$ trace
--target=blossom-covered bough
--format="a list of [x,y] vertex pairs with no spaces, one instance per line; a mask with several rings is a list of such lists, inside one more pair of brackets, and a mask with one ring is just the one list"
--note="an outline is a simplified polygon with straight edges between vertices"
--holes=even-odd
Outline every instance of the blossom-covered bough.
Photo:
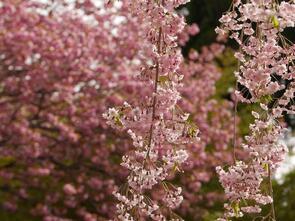
[[[177,36],[183,29],[185,24],[183,18],[175,13],[174,8],[188,1],[161,0],[157,1],[144,0],[130,2],[130,8],[135,15],[145,20],[146,47],[149,57],[147,57],[138,78],[146,89],[150,91],[149,95],[143,98],[139,105],[133,105],[126,102],[120,108],[111,108],[104,116],[112,127],[127,131],[133,141],[134,150],[124,156],[121,165],[130,170],[127,185],[114,193],[119,202],[117,206],[118,220],[139,220],[145,217],[149,217],[154,220],[182,220],[171,211],[178,207],[183,199],[181,195],[182,189],[171,184],[166,181],[170,174],[179,169],[189,156],[185,149],[185,145],[197,141],[198,129],[193,123],[189,114],[183,113],[177,104],[181,97],[178,91],[183,76],[177,73],[182,57],[180,50],[177,46]],[[159,200],[154,200],[151,193],[152,189],[162,189],[163,197]]]
[[[239,61],[239,70],[235,73],[237,80],[236,95],[237,102],[258,103],[261,111],[251,112],[255,119],[254,123],[250,125],[250,135],[245,137],[245,142],[241,145],[248,155],[243,161],[235,159],[235,164],[225,169],[217,167],[220,181],[230,202],[225,204],[226,211],[223,218],[219,221],[229,220],[233,217],[240,217],[247,213],[261,213],[261,205],[271,204],[269,213],[264,216],[257,216],[254,220],[276,220],[273,199],[271,179],[273,173],[283,159],[287,151],[286,145],[280,142],[284,129],[279,120],[284,113],[295,114],[294,96],[295,88],[295,72],[294,61],[295,49],[294,44],[286,39],[282,32],[287,28],[294,28],[295,20],[295,1],[284,1],[280,2],[272,0],[252,0],[242,1],[238,0],[233,2],[231,10],[222,16],[220,20],[222,27],[215,30],[221,35],[229,33],[229,37],[235,40],[240,45],[240,50],[235,55]],[[265,184],[267,190],[262,189]]]

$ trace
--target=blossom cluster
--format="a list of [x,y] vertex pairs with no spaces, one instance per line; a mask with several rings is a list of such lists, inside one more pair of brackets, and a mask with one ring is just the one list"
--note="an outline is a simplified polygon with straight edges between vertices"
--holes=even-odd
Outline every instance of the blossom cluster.
[[231,204],[224,204],[227,211],[225,215],[227,217],[239,217],[243,216],[243,213],[259,213],[261,210],[260,205],[265,205],[273,202],[273,200],[270,193],[263,193],[261,190],[261,185],[265,178],[266,178],[270,175],[270,171],[274,171],[283,159],[288,150],[285,144],[281,142],[284,130],[282,126],[277,124],[273,119],[269,119],[270,116],[262,117],[256,113],[254,114],[257,118],[254,123],[250,125],[251,134],[245,138],[246,142],[242,144],[242,146],[248,155],[247,159],[243,161],[236,161],[234,165],[230,166],[226,171],[220,167],[217,167],[216,170],[220,177],[219,179]]
[[[103,116],[108,120],[108,124],[114,128],[127,130],[133,141],[134,149],[133,153],[124,155],[122,165],[131,171],[128,177],[128,188],[124,197],[117,191],[115,195],[119,201],[118,207],[118,220],[133,220],[137,217],[149,217],[154,220],[175,220],[174,214],[164,214],[165,209],[176,209],[184,198],[180,195],[182,191],[180,187],[176,188],[172,185],[167,185],[165,182],[169,175],[182,165],[188,159],[188,155],[183,146],[197,141],[198,129],[190,119],[190,115],[181,111],[177,106],[177,104],[181,98],[178,89],[181,85],[181,81],[183,76],[177,73],[179,67],[182,60],[182,56],[180,51],[177,47],[177,36],[183,29],[185,24],[183,18],[174,12],[174,8],[187,1],[161,1],[157,2],[149,1],[133,1],[130,5],[131,10],[136,16],[144,18],[146,22],[147,48],[149,56],[143,66],[141,72],[138,76],[138,80],[145,82],[145,87],[150,88],[150,94],[142,99],[142,104],[136,106],[125,102],[124,105],[118,108],[112,108]],[[151,190],[156,186],[162,186],[165,193],[158,206],[155,201],[149,197],[149,190]]]
[[[294,59],[294,47],[281,33],[287,28],[294,27],[294,16],[290,16],[295,12],[295,5],[291,2],[282,2],[278,4],[271,0],[257,1],[253,1],[243,4],[239,1],[233,1],[233,10],[227,13],[219,19],[222,24],[222,28],[216,28],[217,33],[222,34],[230,33],[229,37],[234,39],[240,46],[240,51],[234,54],[240,62],[240,70],[235,74],[240,85],[244,86],[242,90],[237,91],[236,95],[241,102],[256,102],[262,97],[273,94],[281,90],[284,90],[286,86],[284,84],[285,81],[294,79],[294,66],[291,64]],[[288,94],[292,99],[292,93]]]
[[[294,28],[295,20],[294,16],[295,10],[295,5],[293,1],[277,3],[277,1],[267,0],[259,1],[255,0],[251,0],[244,3],[241,1],[234,1],[231,10],[222,16],[220,20],[222,24],[221,28],[217,28],[216,32],[221,35],[227,34],[239,44],[240,50],[234,54],[239,61],[239,70],[235,73],[237,80],[237,86],[235,94],[238,101],[249,103],[255,103],[259,104],[261,108],[259,113],[253,111],[252,114],[255,119],[254,123],[250,125],[250,135],[245,137],[245,143],[241,145],[249,156],[243,161],[236,161],[234,165],[229,167],[226,171],[219,167],[217,167],[221,183],[231,204],[224,204],[227,211],[225,215],[226,218],[243,216],[243,213],[259,213],[261,210],[259,205],[272,203],[272,198],[271,175],[275,170],[283,159],[287,151],[285,144],[281,143],[280,140],[284,130],[278,121],[284,112],[294,114],[294,104],[293,100],[295,91],[294,84],[295,75],[294,68],[294,45],[285,38],[282,33],[287,28]],[[266,177],[269,180],[268,193],[262,193],[261,186]],[[272,206],[272,210],[268,215],[271,219],[275,219],[274,211]]]

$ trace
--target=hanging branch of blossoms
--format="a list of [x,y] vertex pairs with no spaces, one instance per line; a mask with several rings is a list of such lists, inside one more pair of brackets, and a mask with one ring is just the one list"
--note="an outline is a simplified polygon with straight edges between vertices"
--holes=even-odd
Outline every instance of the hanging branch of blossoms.
[[[143,98],[139,105],[133,105],[126,102],[121,107],[111,108],[104,115],[109,125],[120,130],[126,130],[133,140],[134,150],[124,156],[121,165],[127,168],[130,172],[127,179],[129,183],[113,194],[120,201],[117,205],[117,220],[137,220],[148,217],[154,220],[183,220],[171,211],[179,206],[183,199],[181,195],[182,189],[174,186],[166,181],[169,176],[177,170],[188,157],[184,145],[197,141],[198,129],[192,122],[189,114],[181,112],[176,103],[181,99],[178,89],[181,85],[180,81],[184,77],[176,72],[182,60],[181,52],[177,45],[177,36],[183,29],[185,24],[183,18],[175,13],[174,9],[188,0],[170,1],[161,1],[141,0],[132,2],[129,7],[134,15],[144,19],[146,26],[144,31],[147,38],[145,52],[150,56],[146,58],[140,74],[136,76],[146,89],[150,90],[150,95]],[[154,200],[151,193],[155,189],[161,188],[164,193],[160,200]]]
[[[260,219],[276,220],[273,199],[271,177],[275,170],[283,159],[287,151],[287,147],[280,141],[283,133],[284,129],[279,123],[279,119],[285,114],[295,114],[294,98],[295,86],[295,75],[294,60],[295,48],[293,43],[288,41],[282,34],[285,28],[294,28],[295,18],[295,6],[294,1],[283,2],[279,3],[272,0],[249,0],[245,3],[239,0],[233,2],[231,10],[222,16],[220,20],[222,27],[216,29],[217,33],[222,35],[227,34],[239,44],[241,50],[234,55],[240,61],[239,70],[235,74],[238,83],[235,95],[239,102],[252,103],[258,103],[262,109],[258,112],[251,112],[255,119],[254,123],[250,125],[250,135],[245,137],[245,141],[242,145],[243,149],[248,153],[248,157],[242,161],[235,161],[235,165],[229,166],[227,170],[217,167],[220,181],[225,190],[226,195],[229,201],[225,206],[226,211],[223,218],[220,218],[219,221],[229,220],[233,217],[241,217],[246,213],[261,213],[261,205],[271,204],[269,213]],[[267,191],[262,190],[263,184],[268,186]]]

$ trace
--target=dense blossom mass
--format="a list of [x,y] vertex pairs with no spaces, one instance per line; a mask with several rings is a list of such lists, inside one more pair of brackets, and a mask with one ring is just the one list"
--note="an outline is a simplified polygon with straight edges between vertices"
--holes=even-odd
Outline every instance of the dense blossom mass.
[[[236,74],[238,84],[237,85],[236,96],[239,101],[249,103],[258,103],[261,108],[259,112],[251,112],[255,118],[255,122],[250,125],[250,135],[245,138],[245,142],[242,146],[249,156],[245,161],[236,161],[234,165],[225,170],[220,167],[217,168],[221,183],[231,204],[225,204],[226,211],[225,218],[244,216],[243,213],[258,213],[262,210],[259,205],[272,204],[271,212],[266,215],[265,219],[275,220],[275,215],[273,205],[271,179],[271,175],[275,170],[283,159],[287,151],[286,145],[280,142],[283,132],[283,128],[278,121],[283,113],[295,114],[295,106],[293,101],[295,89],[294,81],[295,77],[294,60],[295,51],[294,45],[285,38],[282,33],[284,29],[294,27],[295,23],[295,6],[294,1],[284,2],[278,3],[277,1],[267,0],[259,1],[255,0],[251,0],[244,3],[241,1],[234,1],[231,10],[222,16],[220,20],[222,27],[215,30],[221,35],[229,33],[229,37],[234,39],[240,45],[240,50],[235,55],[238,59],[240,63],[239,70]],[[267,192],[263,192],[261,187],[265,177],[268,177],[269,186]],[[222,218],[219,220],[226,220]]]

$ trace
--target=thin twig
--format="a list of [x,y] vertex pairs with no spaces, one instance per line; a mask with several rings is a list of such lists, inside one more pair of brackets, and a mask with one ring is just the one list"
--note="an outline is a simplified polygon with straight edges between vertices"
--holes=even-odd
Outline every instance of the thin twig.
[[[149,132],[148,149],[146,156],[146,160],[149,157],[150,149],[151,151],[153,133],[154,126],[154,122],[156,115],[156,110],[157,96],[156,96],[158,88],[159,76],[159,62],[157,59],[156,64],[156,73],[154,81],[153,99],[152,110],[152,116],[150,128]],[[161,51],[161,43],[162,33],[162,29],[160,26],[159,30],[158,43],[157,47],[157,51],[160,55]]]
[[274,204],[273,189],[272,184],[271,171],[270,164],[268,164],[268,180],[270,196],[271,196],[273,200],[271,204],[271,212],[272,220],[276,221],[275,211]]

